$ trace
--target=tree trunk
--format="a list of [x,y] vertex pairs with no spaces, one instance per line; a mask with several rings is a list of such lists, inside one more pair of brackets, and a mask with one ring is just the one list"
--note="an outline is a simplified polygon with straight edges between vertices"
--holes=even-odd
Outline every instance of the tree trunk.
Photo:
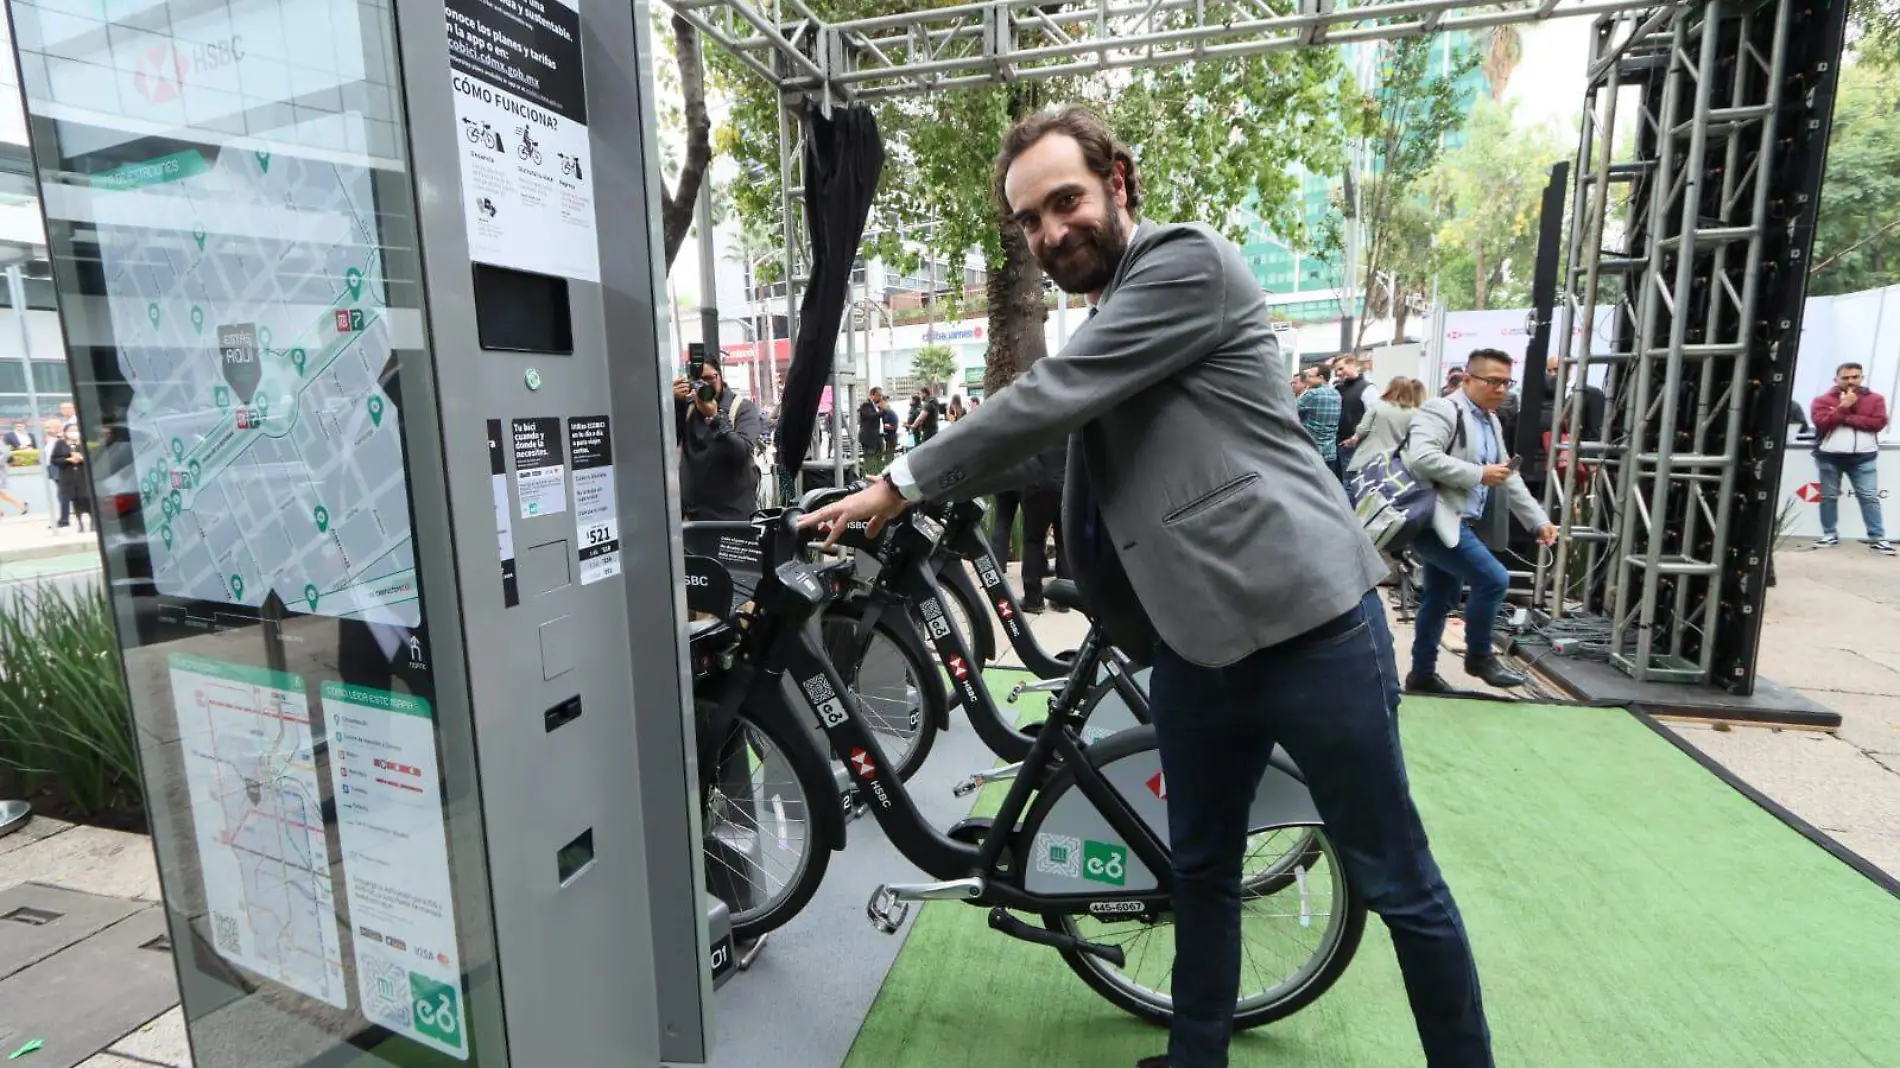
[[1393,309],[1394,329],[1392,345],[1404,344],[1404,329],[1409,313],[1409,305],[1403,298],[1395,301]]
[[1005,223],[1000,231],[1004,262],[989,274],[986,288],[989,338],[983,384],[985,396],[994,396],[1019,374],[1048,353],[1044,329],[1048,310],[1043,299],[1043,272],[1028,248],[1026,239],[1018,227]]
[[1487,307],[1488,284],[1489,280],[1485,264],[1485,255],[1482,243],[1474,246],[1474,296],[1475,310],[1484,311]]
[[[999,218],[1002,261],[988,276],[986,289],[989,342],[985,356],[984,395],[993,397],[1023,371],[1048,353],[1044,329],[1048,311],[1043,298],[1043,271],[1028,247],[1027,239],[1018,226]],[[1008,114],[1012,124],[1038,107],[1039,95],[1035,86],[1014,85],[1009,89]]]
[[705,98],[705,81],[699,38],[692,25],[676,14],[670,20],[675,39],[686,124],[687,146],[676,187],[671,190],[662,187],[663,248],[666,266],[669,270],[693,223],[697,197],[705,180],[711,157],[710,120]]

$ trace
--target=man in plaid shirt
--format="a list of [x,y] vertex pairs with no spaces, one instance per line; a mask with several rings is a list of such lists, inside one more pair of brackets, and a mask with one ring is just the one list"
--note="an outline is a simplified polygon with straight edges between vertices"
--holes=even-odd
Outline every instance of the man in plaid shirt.
[[1318,367],[1308,367],[1301,372],[1307,384],[1297,401],[1297,410],[1305,429],[1330,467],[1336,467],[1338,432],[1342,403],[1341,397],[1324,370]]

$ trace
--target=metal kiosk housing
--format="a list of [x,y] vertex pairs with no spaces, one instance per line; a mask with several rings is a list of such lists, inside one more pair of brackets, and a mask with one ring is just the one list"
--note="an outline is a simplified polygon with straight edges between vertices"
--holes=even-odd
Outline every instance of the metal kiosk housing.
[[[679,557],[673,423],[658,264],[657,175],[646,6],[553,0],[127,0],[105,5],[9,0],[53,267],[100,514],[101,536],[188,1030],[198,1068],[334,1065],[645,1065],[706,1060],[713,969],[731,958],[702,888]],[[572,113],[543,127],[547,203],[512,189],[508,207],[558,211],[567,228],[519,228],[476,247],[466,140],[451,43],[460,34],[536,51]],[[524,481],[521,427],[552,428],[555,456]],[[505,260],[541,257],[560,242],[579,269],[535,271]],[[510,136],[507,176],[525,177],[531,155]],[[577,423],[592,433],[584,512]]]

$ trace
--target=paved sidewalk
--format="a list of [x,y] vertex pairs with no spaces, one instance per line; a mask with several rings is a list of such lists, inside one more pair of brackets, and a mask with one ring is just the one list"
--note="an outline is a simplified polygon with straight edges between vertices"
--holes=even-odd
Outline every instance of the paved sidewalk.
[[83,552],[93,552],[97,567],[97,541],[94,533],[78,533],[73,528],[59,529],[53,528],[42,508],[36,507],[24,516],[10,512],[0,518],[0,568],[28,561],[65,556]]

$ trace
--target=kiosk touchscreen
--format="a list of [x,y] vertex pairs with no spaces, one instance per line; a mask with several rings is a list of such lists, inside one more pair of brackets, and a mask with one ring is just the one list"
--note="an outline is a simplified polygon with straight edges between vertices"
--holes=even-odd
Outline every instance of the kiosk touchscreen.
[[637,1065],[704,1060],[710,957],[687,749],[670,439],[654,297],[651,103],[643,98],[645,8],[561,0],[14,0],[8,3],[60,304],[192,1054],[198,1068],[328,1065]]

